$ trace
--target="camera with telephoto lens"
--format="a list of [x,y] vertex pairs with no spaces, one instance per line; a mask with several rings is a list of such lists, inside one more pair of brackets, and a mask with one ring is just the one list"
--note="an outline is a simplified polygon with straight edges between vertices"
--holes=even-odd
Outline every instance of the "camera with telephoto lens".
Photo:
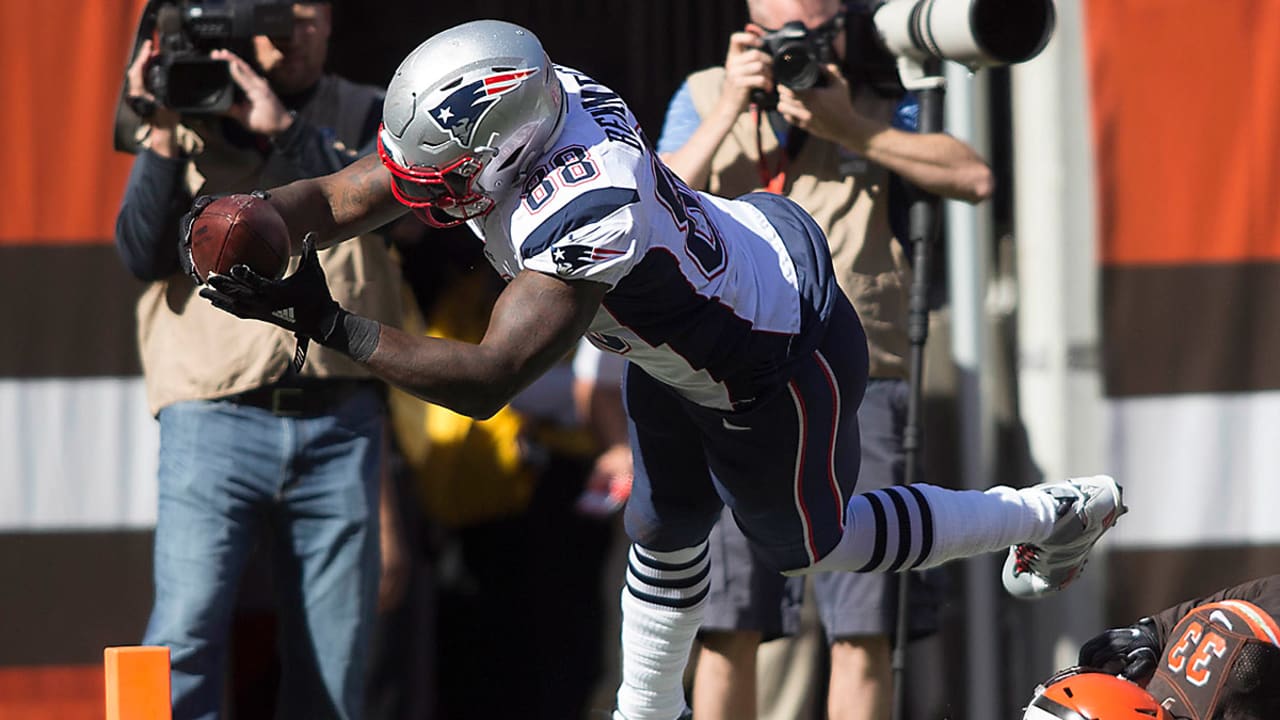
[[[824,65],[836,61],[836,55],[832,45],[834,38],[843,27],[844,15],[840,14],[820,27],[810,30],[800,21],[787,22],[781,29],[768,32],[760,38],[760,49],[771,57],[774,82],[799,91],[824,85],[826,80]],[[767,92],[757,88],[751,92],[751,101],[765,111],[776,107],[778,97],[776,91]]]
[[898,58],[920,63],[930,60],[954,61],[972,69],[1019,63],[1032,59],[1042,51],[1051,37],[1055,23],[1054,0],[880,0],[871,11],[879,42],[890,53]]
[[[838,61],[852,85],[869,87],[879,95],[889,97],[900,95],[910,80],[920,77],[923,64],[932,61],[955,61],[973,70],[1025,62],[1039,55],[1051,38],[1056,20],[1054,0],[850,0],[836,17],[812,31],[796,20],[761,37],[761,48],[772,57],[775,82],[797,90],[821,86],[826,77],[822,65]],[[766,111],[776,107],[777,94],[753,89],[750,100]],[[832,44],[839,31],[847,29],[846,52],[843,60],[836,59]]]
[[284,0],[152,0],[144,13],[140,36],[145,37],[154,32],[158,56],[146,69],[144,83],[159,104],[184,114],[194,115],[222,113],[233,104],[238,89],[231,77],[228,62],[210,58],[211,50],[226,48],[247,59],[252,58],[250,41],[255,36],[290,37],[293,29],[292,3]]

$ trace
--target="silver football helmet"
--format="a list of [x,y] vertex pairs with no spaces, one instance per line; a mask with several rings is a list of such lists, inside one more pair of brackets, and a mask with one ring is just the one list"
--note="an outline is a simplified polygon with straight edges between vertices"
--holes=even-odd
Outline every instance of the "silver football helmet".
[[481,20],[463,24],[430,37],[403,60],[387,89],[379,140],[379,156],[392,175],[392,189],[395,197],[431,226],[446,227],[485,215],[494,207],[496,197],[520,187],[521,176],[559,133],[565,111],[564,91],[541,44],[530,31],[508,22]]

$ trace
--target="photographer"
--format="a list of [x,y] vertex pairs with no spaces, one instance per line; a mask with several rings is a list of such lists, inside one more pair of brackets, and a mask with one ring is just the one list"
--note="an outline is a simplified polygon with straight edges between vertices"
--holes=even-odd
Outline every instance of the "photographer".
[[[948,135],[912,133],[917,106],[911,97],[883,98],[855,79],[851,84],[841,66],[852,47],[844,25],[851,16],[837,0],[748,0],[749,25],[730,36],[726,64],[690,75],[671,101],[658,148],[664,161],[692,187],[728,197],[762,189],[785,195],[807,209],[828,236],[838,282],[853,303],[867,332],[871,375],[859,412],[862,459],[858,493],[903,483],[903,435],[907,404],[908,298],[911,274],[905,240],[905,188],[894,176],[935,195],[977,203],[991,195],[991,171],[970,147]],[[713,572],[694,686],[694,717],[704,720],[756,717],[756,650],[760,641],[797,631],[802,579],[780,577],[759,564],[727,509],[710,540]],[[892,575],[828,573],[814,576],[814,598],[832,650],[827,713],[835,720],[881,720],[889,716],[890,645],[897,580]],[[916,635],[937,627],[929,587],[912,595],[921,605],[910,622]],[[803,90],[774,82],[779,77],[805,79]]]
[[[142,116],[138,150],[117,221],[116,244],[126,268],[148,284],[137,305],[140,350],[150,408],[160,423],[158,506],[154,560],[155,600],[143,643],[171,648],[173,717],[177,720],[220,717],[229,628],[241,579],[257,542],[268,559],[278,602],[281,653],[280,712],[288,717],[357,719],[361,713],[368,642],[379,597],[380,555],[388,562],[397,556],[395,533],[380,534],[391,493],[380,492],[385,445],[383,388],[357,363],[323,348],[313,347],[300,373],[289,372],[296,339],[273,325],[240,321],[195,298],[196,284],[180,268],[177,250],[180,216],[196,195],[251,191],[339,170],[372,149],[381,115],[382,91],[323,73],[332,19],[329,2],[293,3],[291,33],[284,37],[252,36],[252,55],[243,58],[224,49],[210,51],[209,59],[226,63],[239,97],[223,115],[180,113],[164,106],[147,86],[147,71],[162,59],[152,40],[143,41],[127,75],[128,105]],[[336,298],[387,323],[399,322],[399,277],[383,239],[368,235],[325,251],[320,258]],[[254,0],[223,5],[233,12],[254,11]],[[391,566],[383,579],[394,584],[398,570]]]

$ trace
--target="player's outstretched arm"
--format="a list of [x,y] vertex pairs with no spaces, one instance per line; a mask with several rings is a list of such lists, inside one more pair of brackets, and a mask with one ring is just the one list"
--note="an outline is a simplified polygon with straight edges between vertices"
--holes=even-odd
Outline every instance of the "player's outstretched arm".
[[521,390],[566,355],[586,331],[608,287],[592,281],[567,282],[551,275],[526,270],[514,277],[496,302],[485,336],[478,345],[451,340],[413,335],[383,325],[376,348],[363,363],[379,376],[428,401],[472,417],[489,418]]
[[270,200],[284,218],[293,238],[292,254],[301,254],[301,235],[306,232],[316,232],[318,246],[322,248],[371,231],[404,214],[408,209],[395,200],[390,187],[390,175],[377,156],[371,154],[333,174],[301,180],[270,190]]
[[508,285],[496,303],[485,335],[479,344],[412,335],[343,310],[332,297],[317,256],[313,233],[304,237],[301,263],[293,274],[276,281],[261,276],[245,265],[235,265],[227,275],[211,275],[199,294],[219,308],[237,316],[271,323],[345,354],[362,363],[384,379],[424,399],[476,418],[489,418],[521,390],[568,353],[589,326],[608,287],[592,281],[569,281],[533,271],[520,272]]

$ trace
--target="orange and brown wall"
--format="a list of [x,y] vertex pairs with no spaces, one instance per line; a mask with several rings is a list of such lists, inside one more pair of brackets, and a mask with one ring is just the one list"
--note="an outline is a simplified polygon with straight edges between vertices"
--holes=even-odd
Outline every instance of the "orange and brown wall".
[[0,344],[0,488],[0,719],[97,718],[103,714],[102,649],[107,644],[136,644],[150,599],[149,543],[144,514],[101,496],[128,480],[131,468],[117,463],[147,430],[146,423],[116,413],[136,410],[138,366],[132,340],[132,307],[141,286],[122,270],[112,248],[114,219],[130,164],[129,157],[111,151],[112,123],[140,3],[51,1],[0,3],[0,82],[6,100],[0,113],[0,135],[6,147],[0,190],[0,309],[4,337]]
[[1125,622],[1177,600],[1253,576],[1280,572],[1280,432],[1280,130],[1280,4],[1271,0],[1087,0],[1084,8],[1095,145],[1104,377],[1110,408],[1112,469],[1125,483],[1131,514],[1118,526],[1109,575],[1110,618]]

